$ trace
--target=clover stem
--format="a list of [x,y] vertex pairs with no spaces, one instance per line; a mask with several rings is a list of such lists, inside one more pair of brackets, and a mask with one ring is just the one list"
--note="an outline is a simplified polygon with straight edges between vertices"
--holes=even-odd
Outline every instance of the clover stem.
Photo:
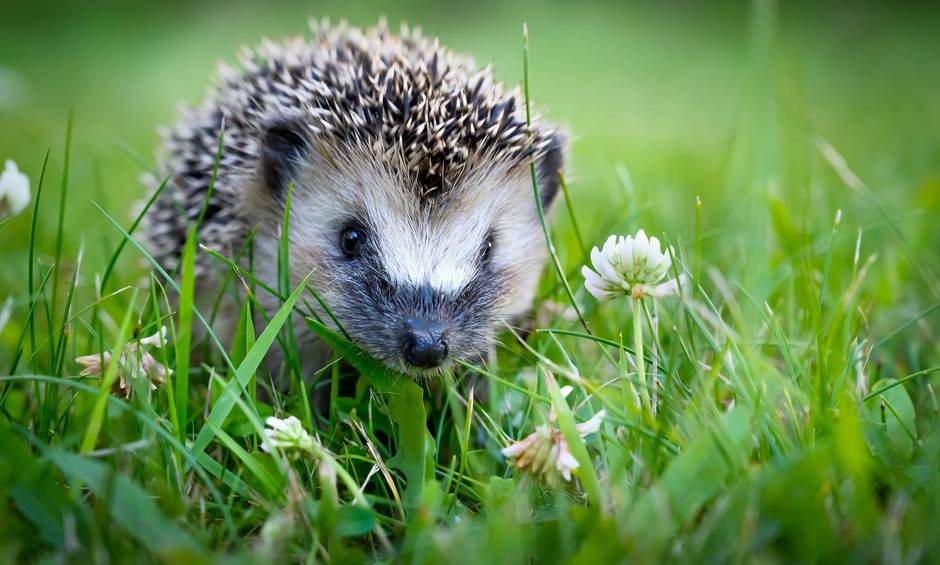
[[642,297],[637,297],[633,299],[633,319],[634,349],[636,370],[640,388],[640,395],[644,417],[650,418],[652,415],[649,396],[649,389],[646,378],[644,352],[642,318],[641,312],[642,308]]

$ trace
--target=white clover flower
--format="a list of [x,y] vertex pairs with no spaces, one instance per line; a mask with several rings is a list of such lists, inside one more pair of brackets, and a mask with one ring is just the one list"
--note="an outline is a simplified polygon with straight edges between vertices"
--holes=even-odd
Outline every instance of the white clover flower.
[[76,358],[75,362],[83,366],[79,376],[90,376],[99,375],[104,372],[101,367],[107,368],[111,361],[111,356],[110,352],[104,352],[101,355],[97,354],[81,356]]
[[262,450],[269,453],[274,452],[276,448],[289,450],[296,449],[308,451],[313,449],[315,445],[315,440],[303,427],[301,421],[294,416],[282,419],[271,416],[267,418],[265,422],[267,426],[264,431],[264,439],[261,445]]
[[595,433],[600,429],[600,426],[606,414],[606,411],[602,409],[585,422],[576,424],[576,429],[582,437]]
[[540,475],[550,478],[553,471],[559,473],[566,481],[571,479],[571,471],[579,468],[579,463],[569,451],[567,443],[558,429],[553,429],[546,425],[541,425],[536,428],[534,432],[525,438],[507,447],[502,450],[503,455],[512,459],[513,465],[522,470],[527,470],[536,475]]
[[[117,378],[111,390],[116,394],[128,399],[132,392],[131,379],[143,378],[147,380],[150,390],[155,390],[157,386],[166,382],[167,371],[162,363],[146,352],[141,351],[133,347],[127,347],[120,356],[117,370]],[[96,354],[77,357],[74,361],[84,367],[80,374],[82,376],[93,376],[105,374],[112,360],[112,354],[106,351],[102,355]]]
[[[570,481],[572,472],[579,467],[579,463],[571,453],[562,432],[555,425],[557,418],[554,407],[550,411],[548,424],[539,425],[529,436],[501,450],[503,455],[511,459],[514,466],[551,480],[558,474],[566,481]],[[598,431],[606,412],[601,410],[585,422],[576,425],[577,432],[583,437]],[[572,387],[566,385],[560,391],[564,399],[572,392]]]
[[0,176],[0,215],[6,215],[13,216],[17,215],[25,209],[29,203],[31,198],[29,178],[25,174],[20,172],[15,162],[8,159],[5,164],[4,170]]
[[591,260],[594,270],[586,266],[582,266],[582,273],[585,278],[585,287],[597,300],[613,299],[621,296],[661,298],[678,292],[679,282],[685,278],[680,275],[680,279],[672,279],[662,282],[672,265],[671,256],[673,252],[671,246],[666,252],[661,247],[660,241],[655,237],[648,238],[642,229],[634,236],[610,236],[601,249],[594,247],[591,253]]
[[[125,345],[119,357],[119,365],[117,369],[117,378],[111,391],[128,399],[133,391],[129,379],[145,378],[148,382],[150,390],[155,390],[157,386],[166,382],[167,371],[163,364],[147,352],[142,350],[142,346],[162,347],[166,342],[166,328],[164,325],[158,332],[153,335],[141,339],[137,342],[130,342]],[[112,354],[104,351],[102,355],[95,354],[76,357],[75,362],[83,366],[80,376],[92,376],[105,374],[112,360]]]
[[141,345],[147,345],[160,348],[167,344],[167,329],[164,324],[155,334],[141,339],[139,341]]

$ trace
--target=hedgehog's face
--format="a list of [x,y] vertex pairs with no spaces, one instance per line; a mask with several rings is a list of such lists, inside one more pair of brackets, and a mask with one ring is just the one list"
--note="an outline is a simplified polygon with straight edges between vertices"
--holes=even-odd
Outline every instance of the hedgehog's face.
[[[415,374],[444,367],[456,359],[480,361],[493,350],[495,336],[503,323],[523,314],[530,308],[546,253],[527,167],[480,163],[444,193],[424,197],[397,166],[358,151],[325,150],[314,145],[292,160],[291,270],[299,278],[312,271],[313,285],[351,338],[389,366]],[[556,190],[561,151],[555,148],[542,162],[544,202],[549,205]],[[264,171],[265,186],[284,184],[278,169]]]

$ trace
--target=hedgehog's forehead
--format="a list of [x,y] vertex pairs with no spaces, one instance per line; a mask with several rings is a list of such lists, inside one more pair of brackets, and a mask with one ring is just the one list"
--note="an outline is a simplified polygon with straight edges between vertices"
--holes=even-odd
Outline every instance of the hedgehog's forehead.
[[509,231],[511,224],[523,222],[531,215],[531,198],[525,193],[523,176],[503,170],[468,176],[446,193],[437,197],[423,198],[410,190],[393,189],[385,192],[382,198],[369,199],[365,202],[368,218],[374,229],[383,268],[393,283],[408,285],[428,285],[440,291],[458,293],[470,283],[478,273],[478,259],[485,240],[493,230]]
[[472,167],[446,192],[435,196],[425,196],[411,184],[414,180],[384,163],[360,159],[356,165],[348,163],[325,178],[321,178],[312,189],[317,193],[309,200],[324,210],[308,210],[311,217],[327,215],[333,217],[335,226],[351,218],[365,222],[372,234],[382,269],[395,285],[429,285],[443,292],[459,292],[477,276],[478,258],[485,240],[491,232],[510,234],[515,226],[523,226],[536,216],[524,168],[500,162]]

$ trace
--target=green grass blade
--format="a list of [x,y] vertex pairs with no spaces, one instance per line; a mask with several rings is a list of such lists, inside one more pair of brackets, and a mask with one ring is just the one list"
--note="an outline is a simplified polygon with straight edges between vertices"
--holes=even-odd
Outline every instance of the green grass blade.
[[[127,238],[122,238],[114,251],[110,256],[102,275],[99,287],[99,292],[104,292],[116,265],[120,257],[128,242]],[[126,233],[133,235],[158,197],[163,192],[167,185],[170,177],[167,175],[147,201],[128,229]]]
[[[282,327],[288,321],[288,316],[305,288],[307,277],[287,299],[258,338],[253,346],[235,372],[234,378],[240,388],[244,390],[275,340]],[[214,435],[212,429],[208,426],[210,422],[221,428],[236,402],[235,394],[223,393],[212,407],[208,420],[198,434],[192,450],[197,453],[203,452],[208,445]]]
[[404,497],[409,516],[413,517],[423,498],[424,484],[433,468],[433,441],[428,431],[423,389],[410,379],[390,369],[370,356],[360,348],[318,321],[307,318],[307,323],[311,330],[327,343],[335,353],[343,357],[366,377],[372,386],[388,396],[389,416],[397,427],[398,436],[397,453],[388,463],[402,470],[408,482]]
[[[256,340],[256,335],[254,327],[251,305],[251,301],[246,300],[242,309],[237,329],[233,338],[233,344],[231,350],[231,355],[234,363],[240,364],[244,361],[245,357],[255,344]],[[247,388],[250,400],[253,402],[257,399],[257,380],[256,372],[252,372],[250,376]]]
[[[16,346],[14,355],[9,372],[11,375],[15,373],[23,353],[23,349],[25,339],[29,334],[31,341],[30,349],[31,353],[31,357],[35,355],[36,348],[34,331],[32,322],[35,310],[39,303],[30,295],[28,310],[25,317],[26,325],[20,335]],[[47,283],[50,279],[54,270],[51,266],[42,278],[39,286],[35,291],[37,295],[43,292]]]
[[[107,401],[109,406],[121,412],[126,411],[131,412],[140,423],[162,438],[169,444],[196,469],[196,472],[213,498],[217,501],[229,534],[230,539],[235,537],[236,531],[232,518],[222,496],[203,469],[210,471],[213,475],[221,479],[236,492],[246,497],[250,496],[247,487],[236,477],[230,473],[226,473],[219,464],[204,454],[197,458],[192,451],[182,444],[158,422],[154,420],[146,414],[134,408],[127,402],[109,395]],[[25,382],[33,381],[47,383],[74,389],[94,397],[98,394],[98,389],[75,380],[39,375],[0,377],[0,383]]]
[[280,499],[283,495],[283,481],[279,481],[272,476],[266,467],[260,463],[256,457],[247,451],[227,433],[210,420],[206,422],[211,430],[227,449],[232,452],[259,481],[264,486],[266,495],[271,498]]
[[590,252],[589,247],[585,244],[574,209],[573,202],[570,196],[568,185],[563,172],[559,171],[558,176],[560,185],[573,231],[581,254],[582,260],[588,257]]
[[583,440],[577,429],[574,417],[553,376],[549,371],[542,369],[547,389],[558,419],[559,426],[572,454],[579,464],[577,474],[585,490],[589,502],[598,512],[603,510],[603,502],[600,486],[594,465],[588,453]]
[[[742,406],[720,416],[715,423],[717,430],[706,430],[677,456],[670,463],[664,474],[646,491],[642,493],[629,513],[627,529],[639,537],[634,541],[655,557],[665,544],[682,526],[695,517],[695,512],[716,494],[735,472],[747,465],[747,450],[751,435],[750,421],[751,415],[749,410]],[[732,449],[734,454],[730,458],[724,453]]]
[[[539,222],[553,267],[564,288],[570,302],[586,332],[592,333],[578,305],[559,259],[546,222],[541,195],[538,184],[538,176],[534,159],[530,164],[530,176]],[[524,25],[523,32],[524,37],[523,54],[524,88],[525,107],[527,124],[531,127],[531,110],[529,90],[529,47],[527,26]]]
[[[62,315],[62,321],[58,331],[58,341],[55,348],[56,352],[55,358],[56,362],[53,368],[53,374],[59,375],[63,368],[66,343],[69,333],[67,330],[72,318],[72,305],[82,264],[83,254],[83,248],[81,248],[75,263],[75,268],[68,289]],[[50,339],[55,335],[54,332]]]
[[940,366],[935,366],[909,374],[893,381],[888,384],[873,391],[862,398],[863,402],[867,402],[873,398],[882,394],[887,391],[908,381],[915,378],[933,373],[940,372]]
[[[56,276],[53,281],[57,278],[62,268],[62,251],[64,236],[64,228],[69,175],[74,117],[74,108],[69,111],[67,120],[62,179],[60,194],[58,218],[56,231],[54,263],[56,270]],[[51,290],[52,295],[50,311],[54,315],[57,307],[58,291],[59,284],[53,284]],[[56,360],[52,358],[52,365],[56,365]]]
[[[30,347],[31,355],[36,353],[36,331],[34,314],[38,293],[34,287],[34,273],[36,266],[35,259],[38,221],[39,221],[39,210],[51,148],[47,148],[44,154],[35,196],[31,221],[28,251],[27,286],[27,295],[30,303],[27,324],[29,329]],[[17,362],[14,362],[14,369]]]
[[[99,205],[93,202],[93,204],[96,208],[105,218],[111,226],[121,234],[123,238],[138,250],[147,260],[154,269],[164,280],[168,284],[179,293],[181,288],[172,277],[141,244],[128,234],[118,222]],[[194,308],[193,313],[195,317],[205,329],[209,338],[217,348],[217,351],[229,369],[235,370],[235,368],[227,352],[227,348],[223,345],[212,329],[211,325],[198,309]]]
[[137,294],[136,290],[132,295],[117,337],[115,345],[112,349],[112,357],[106,368],[102,364],[102,369],[98,393],[93,405],[92,412],[81,443],[81,453],[89,453],[95,446],[106,415],[106,409],[108,400],[111,395],[112,386],[119,376],[118,371],[123,369],[121,358],[125,343],[130,333]]
[[132,537],[149,551],[165,560],[172,561],[198,559],[202,552],[201,548],[189,534],[164,515],[150,494],[124,475],[116,472],[101,462],[56,448],[45,448],[44,455],[56,465],[67,478],[87,486],[98,497],[107,504],[107,510],[114,521]]
[[192,332],[192,321],[195,297],[195,265],[196,229],[194,225],[187,230],[187,236],[181,259],[181,271],[182,275],[178,300],[178,320],[176,328],[175,350],[176,372],[174,376],[175,394],[175,402],[179,426],[180,440],[184,442],[188,421],[189,382],[190,355]]

